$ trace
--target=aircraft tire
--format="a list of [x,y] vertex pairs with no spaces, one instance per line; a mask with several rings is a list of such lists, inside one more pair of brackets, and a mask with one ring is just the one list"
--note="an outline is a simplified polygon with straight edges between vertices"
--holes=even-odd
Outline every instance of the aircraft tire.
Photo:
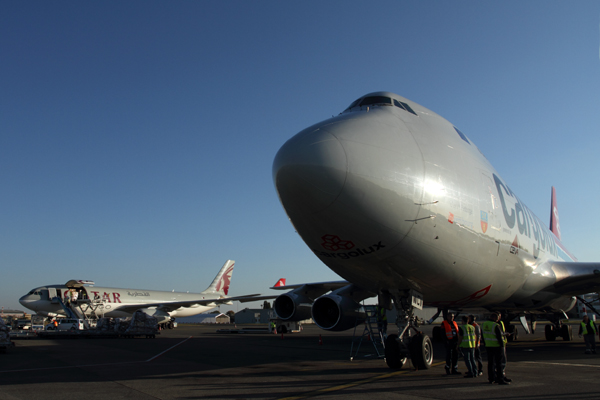
[[285,325],[281,325],[277,330],[278,333],[284,334],[288,333],[287,331],[287,327]]
[[572,328],[570,325],[564,324],[563,324],[560,329],[560,335],[563,339],[565,341],[572,341]]
[[418,369],[429,369],[432,364],[433,358],[433,346],[430,338],[426,335],[420,334],[416,334],[412,339],[410,345],[411,358],[413,365]]
[[397,341],[398,335],[392,334],[386,338],[385,343],[385,357],[386,363],[390,369],[401,369],[406,362],[406,357],[401,355],[400,346]]
[[546,325],[545,328],[545,337],[547,341],[554,341],[556,338],[556,334],[554,325]]

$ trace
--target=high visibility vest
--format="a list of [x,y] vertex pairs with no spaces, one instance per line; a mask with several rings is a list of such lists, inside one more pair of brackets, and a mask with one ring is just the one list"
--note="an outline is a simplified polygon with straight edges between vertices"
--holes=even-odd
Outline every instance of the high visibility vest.
[[[500,321],[500,324],[502,331],[503,334],[506,332],[505,327],[503,321]],[[502,337],[502,339],[505,345],[506,345],[508,340],[506,336],[503,335]]]
[[465,348],[475,348],[476,344],[475,343],[475,328],[472,326],[467,324],[460,327],[463,329],[463,337],[461,342],[458,347]]
[[452,324],[451,326],[445,319],[442,324],[443,329],[444,328],[446,335],[447,340],[452,340],[453,338],[452,325],[453,325],[454,328],[456,333],[458,334],[458,326],[456,322],[452,320]]
[[[587,324],[586,324],[582,321],[581,323],[583,336],[584,335],[588,334],[587,328]],[[594,336],[595,335],[597,331],[593,320],[590,320],[590,325],[593,331]]]
[[380,307],[378,313],[378,317],[379,321],[387,321],[387,315],[386,310],[384,307]]
[[482,334],[486,347],[501,347],[498,341],[495,333],[495,329],[498,324],[492,321],[487,321],[482,324]]
[[481,342],[481,331],[479,325],[475,322],[473,322],[472,326],[474,327],[476,334],[479,329],[479,338],[476,337],[476,347],[480,346]]

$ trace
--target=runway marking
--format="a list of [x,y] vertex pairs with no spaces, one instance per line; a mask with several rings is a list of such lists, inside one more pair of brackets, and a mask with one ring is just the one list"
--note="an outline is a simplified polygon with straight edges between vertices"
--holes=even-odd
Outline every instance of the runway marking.
[[176,347],[184,343],[188,340],[192,338],[192,336],[189,336],[189,337],[182,341],[178,343],[166,350],[162,352],[147,360],[146,362],[150,362],[164,354]]
[[[309,392],[296,396],[286,397],[278,400],[295,400],[307,398],[317,396],[321,394],[328,393],[340,390],[373,382],[375,381],[413,372],[412,370],[403,370],[380,375],[346,384],[339,385],[321,389],[315,391]],[[431,365],[432,367],[442,365],[446,362],[438,362]]]
[[526,361],[522,361],[519,363],[532,364],[540,364],[551,365],[568,366],[583,367],[587,367],[600,368],[600,365],[588,364],[581,364],[567,363],[547,362]]
[[122,365],[126,364],[143,363],[147,363],[152,361],[176,347],[182,344],[188,340],[192,338],[191,336],[169,348],[145,361],[136,361],[113,363],[95,364],[75,365],[71,366],[49,367],[41,368],[23,369],[0,371],[0,373],[19,372],[44,371],[42,370],[54,370],[75,368],[94,367],[99,366]]

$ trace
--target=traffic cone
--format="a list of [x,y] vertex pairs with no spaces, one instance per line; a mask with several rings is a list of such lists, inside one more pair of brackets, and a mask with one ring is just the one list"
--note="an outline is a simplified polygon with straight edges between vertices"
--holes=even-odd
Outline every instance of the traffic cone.
[[319,345],[323,345],[321,333],[319,336]]

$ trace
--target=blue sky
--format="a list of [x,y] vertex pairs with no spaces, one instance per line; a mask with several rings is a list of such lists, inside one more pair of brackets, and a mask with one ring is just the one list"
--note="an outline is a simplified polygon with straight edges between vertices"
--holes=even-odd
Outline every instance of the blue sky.
[[17,299],[34,286],[88,278],[103,286],[185,291],[203,291],[227,258],[236,259],[230,294],[263,293],[282,276],[288,283],[339,279],[310,252],[294,231],[278,201],[270,172],[275,153],[286,140],[307,126],[339,113],[362,94],[380,90],[393,91],[439,113],[458,127],[474,141],[521,199],[544,221],[549,220],[550,186],[557,187],[563,243],[582,261],[600,261],[595,206],[600,195],[599,129],[600,125],[600,5],[597,1],[411,2],[396,1],[290,2],[268,1],[186,2],[138,1],[68,2],[1,2],[0,8],[0,173],[2,216],[0,227],[0,307],[22,309]]

